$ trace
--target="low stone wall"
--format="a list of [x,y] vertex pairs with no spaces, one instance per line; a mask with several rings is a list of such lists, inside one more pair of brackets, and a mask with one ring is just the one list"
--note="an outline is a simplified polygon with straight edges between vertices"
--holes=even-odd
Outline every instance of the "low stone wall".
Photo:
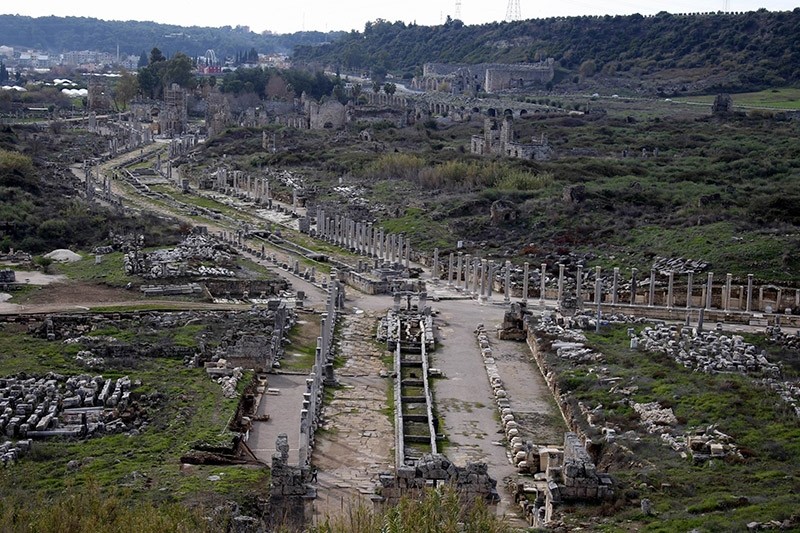
[[399,465],[395,474],[383,474],[379,476],[379,484],[378,493],[380,497],[380,503],[395,505],[404,497],[417,498],[421,497],[426,489],[435,488],[439,482],[450,485],[467,501],[482,499],[493,502],[499,500],[496,488],[496,480],[488,474],[488,466],[484,463],[469,463],[463,468],[455,465],[442,454],[426,454],[419,459],[414,466]]

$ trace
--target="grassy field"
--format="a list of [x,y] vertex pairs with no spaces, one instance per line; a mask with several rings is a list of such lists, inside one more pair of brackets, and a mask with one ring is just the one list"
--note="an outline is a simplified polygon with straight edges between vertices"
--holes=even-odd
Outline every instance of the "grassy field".
[[54,264],[50,268],[56,273],[65,275],[70,279],[78,281],[88,281],[122,288],[130,282],[138,285],[143,280],[137,276],[127,276],[124,271],[124,252],[114,252],[104,255],[101,263],[96,264],[94,255],[87,253],[80,253],[84,257],[78,262]]
[[[733,94],[731,95],[735,107],[740,106],[750,108],[781,109],[796,110],[800,110],[800,88],[788,87],[783,88],[775,88],[757,92]],[[709,95],[707,96],[697,96],[673,99],[677,102],[712,104],[714,100],[715,96]]]

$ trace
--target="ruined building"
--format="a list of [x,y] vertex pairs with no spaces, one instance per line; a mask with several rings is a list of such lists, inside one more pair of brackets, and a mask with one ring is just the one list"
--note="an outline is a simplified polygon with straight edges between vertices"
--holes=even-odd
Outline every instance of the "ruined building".
[[513,118],[507,114],[500,123],[496,117],[486,117],[484,123],[484,130],[482,135],[473,135],[471,141],[471,153],[479,155],[500,155],[517,158],[539,160],[548,160],[552,154],[552,149],[544,136],[539,139],[534,139],[528,144],[521,143],[514,140]]
[[412,80],[412,87],[419,90],[428,91],[443,91],[455,94],[475,95],[479,92],[494,92],[543,85],[552,80],[554,76],[554,58],[549,58],[538,63],[532,64],[477,64],[473,65],[455,64],[427,63],[423,65],[423,77]]
[[164,101],[162,109],[159,115],[159,119],[160,131],[162,135],[172,136],[185,133],[188,125],[188,92],[177,84],[173,83],[170,88],[164,90]]
[[131,103],[130,109],[134,118],[140,122],[148,123],[152,134],[158,134],[172,137],[186,132],[188,127],[188,92],[177,84],[173,84],[170,88],[164,90],[164,100],[137,99]]

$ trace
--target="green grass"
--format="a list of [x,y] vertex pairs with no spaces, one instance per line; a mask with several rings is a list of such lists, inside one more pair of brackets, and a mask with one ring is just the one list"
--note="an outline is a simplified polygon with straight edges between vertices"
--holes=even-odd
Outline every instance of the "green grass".
[[[763,108],[792,109],[800,109],[800,89],[793,87],[768,89],[763,91],[734,94],[731,95],[735,106],[742,106]],[[708,104],[712,104],[716,96],[710,95],[708,96],[697,96],[673,99],[682,102],[694,102]]]
[[81,260],[71,263],[54,264],[51,268],[57,273],[65,275],[70,279],[80,281],[88,281],[102,283],[113,286],[121,287],[130,282],[138,283],[142,281],[139,277],[125,275],[123,259],[124,255],[121,251],[104,255],[101,264],[95,264],[95,257],[91,254],[83,252]]
[[293,372],[310,372],[315,363],[316,353],[316,340],[320,333],[320,317],[316,314],[312,315],[301,315],[302,323],[299,322],[294,325],[289,334],[289,344],[286,348],[286,355],[281,362],[281,370]]
[[633,262],[643,265],[651,264],[653,256],[680,257],[706,260],[710,265],[710,270],[722,279],[728,273],[732,273],[737,280],[746,280],[748,274],[754,274],[756,279],[778,281],[794,281],[797,275],[792,263],[779,262],[788,244],[783,239],[766,232],[741,230],[732,222],[718,222],[709,225],[674,228],[652,225],[643,225],[632,229],[614,240],[614,245],[632,250],[633,254],[611,260],[601,258],[590,266],[597,264],[607,269]]

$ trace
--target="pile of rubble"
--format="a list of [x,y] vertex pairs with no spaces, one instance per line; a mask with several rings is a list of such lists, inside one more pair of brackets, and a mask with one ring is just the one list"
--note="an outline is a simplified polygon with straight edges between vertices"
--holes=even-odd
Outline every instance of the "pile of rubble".
[[10,438],[76,437],[107,431],[111,428],[126,429],[125,423],[119,428],[113,424],[130,403],[131,380],[126,376],[116,380],[95,376],[84,375],[67,377],[49,372],[46,376],[37,378],[24,376],[0,378],[0,431]]
[[188,236],[173,249],[155,251],[148,253],[142,251],[138,247],[126,253],[123,259],[124,270],[126,275],[139,275],[148,279],[154,279],[195,275],[221,277],[231,277],[236,276],[234,272],[226,268],[201,266],[196,270],[190,269],[189,262],[204,262],[223,263],[232,261],[233,254],[226,245],[206,234],[193,234]]
[[639,416],[642,424],[646,429],[648,433],[657,433],[661,432],[666,428],[677,426],[678,421],[672,409],[662,407],[658,402],[642,403],[631,402],[631,406]]
[[212,379],[222,387],[223,395],[227,398],[236,398],[238,395],[237,388],[239,380],[243,377],[243,369],[240,367],[230,368],[226,359],[219,358],[215,361],[205,363],[205,369],[207,373]]
[[800,419],[800,382],[794,382],[782,381],[771,379],[766,379],[761,382],[764,386],[776,392],[794,413]]
[[30,451],[31,447],[31,440],[29,439],[18,440],[16,443],[7,440],[0,445],[0,460],[4,467],[12,466],[16,462],[24,455]]
[[657,256],[653,263],[652,268],[664,275],[666,275],[670,272],[677,274],[699,273],[704,271],[709,267],[709,263],[701,260],[695,260],[677,257],[675,258],[668,258]]
[[765,333],[767,341],[774,344],[790,350],[800,350],[800,330],[794,335],[790,335],[786,333],[778,326],[767,326]]
[[554,318],[552,315],[543,315],[540,320],[533,325],[535,333],[538,336],[556,339],[566,342],[583,343],[587,342],[585,335],[579,330],[570,328],[567,324],[568,319],[561,317]]
[[675,435],[667,432],[661,435],[661,441],[685,458],[691,457],[695,463],[701,463],[713,459],[719,459],[731,456],[742,457],[738,447],[732,437],[717,430],[716,424],[691,430],[687,434]]
[[[524,483],[518,483],[515,498],[521,505],[523,512],[531,526],[542,528],[555,518],[555,507],[563,503],[605,500],[613,499],[615,489],[612,477],[606,473],[600,473],[576,433],[565,433],[564,446],[563,450],[550,447],[529,446],[527,463],[529,473],[534,474],[535,486],[528,486]],[[525,496],[532,492],[536,498],[532,501]]]
[[638,338],[638,345],[640,349],[668,354],[685,367],[708,373],[729,372],[736,372],[744,374],[758,374],[776,378],[781,377],[781,369],[779,365],[769,362],[764,351],[759,352],[755,346],[745,342],[741,336],[729,336],[716,332],[698,332],[685,328],[680,330],[674,326],[660,326],[655,328],[648,327],[643,330]]
[[492,501],[497,501],[499,497],[496,490],[496,480],[489,475],[487,465],[483,463],[467,463],[465,467],[458,467],[441,454],[425,454],[412,466],[400,465],[394,474],[380,474],[377,491],[384,499],[393,502],[407,495],[414,495],[424,490],[433,482],[440,481],[452,485],[462,497],[469,499],[482,498]]

